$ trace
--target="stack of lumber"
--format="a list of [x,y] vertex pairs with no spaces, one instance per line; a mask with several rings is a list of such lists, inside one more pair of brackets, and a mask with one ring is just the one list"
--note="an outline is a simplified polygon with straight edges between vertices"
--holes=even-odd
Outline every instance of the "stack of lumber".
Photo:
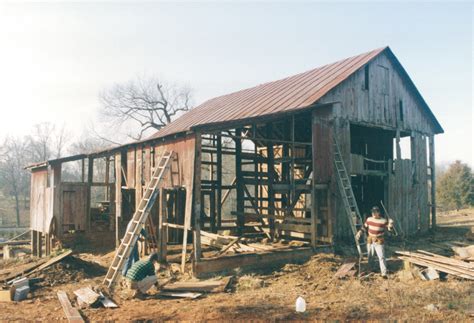
[[458,277],[470,280],[474,280],[474,264],[466,262],[456,259],[444,256],[421,250],[416,250],[419,252],[412,252],[396,251],[396,253],[400,255],[399,258],[407,261],[413,264],[424,267],[434,269],[438,271]]
[[266,246],[262,244],[254,243],[246,243],[241,237],[222,235],[211,233],[201,230],[201,243],[221,250],[216,255],[216,256],[221,254],[227,251],[232,251],[236,253],[262,251],[272,249],[274,248],[270,246]]

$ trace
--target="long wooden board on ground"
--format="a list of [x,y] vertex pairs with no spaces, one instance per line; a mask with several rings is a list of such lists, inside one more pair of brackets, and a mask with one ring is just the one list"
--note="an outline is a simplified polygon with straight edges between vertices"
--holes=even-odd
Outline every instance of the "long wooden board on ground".
[[22,276],[38,267],[43,264],[48,260],[44,259],[41,259],[43,260],[40,260],[25,266],[22,266],[22,268],[16,270],[15,268],[2,270],[0,272],[0,282],[10,282],[16,278]]
[[340,267],[336,273],[335,272],[334,278],[343,278],[347,276],[352,276],[355,274],[355,270],[353,270],[356,264],[355,262],[349,262],[351,263],[346,263],[340,266]]
[[77,308],[73,307],[70,302],[66,292],[62,291],[58,291],[57,294],[59,301],[60,302],[64,312],[69,323],[70,322],[76,322],[76,323],[80,322],[84,322],[84,321]]
[[157,294],[160,297],[179,298],[184,298],[195,299],[203,295],[202,294],[202,293],[183,292],[165,292],[163,291]]
[[32,274],[40,271],[62,260],[68,256],[72,254],[72,250],[69,250],[59,255],[52,258],[45,263],[40,266],[34,270],[26,274],[26,276],[28,276]]
[[455,259],[443,256],[420,250],[419,249],[420,253],[412,252],[407,252],[397,251],[396,253],[400,255],[399,258],[403,260],[406,260],[414,264],[425,267],[430,267],[438,271],[453,275],[465,279],[474,280],[474,269],[472,264]]
[[166,285],[162,287],[162,290],[168,292],[190,292],[209,293],[213,293],[224,292],[228,285],[230,281],[231,277],[229,276],[220,280],[214,281],[210,280],[202,281],[192,281],[178,282]]

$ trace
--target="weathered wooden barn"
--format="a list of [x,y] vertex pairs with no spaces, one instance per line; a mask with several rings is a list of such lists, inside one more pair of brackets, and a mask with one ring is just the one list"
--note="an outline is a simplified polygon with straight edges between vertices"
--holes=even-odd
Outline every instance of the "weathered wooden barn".
[[[164,152],[174,151],[176,159],[146,224],[153,236],[150,245],[159,248],[163,261],[174,245],[183,245],[182,263],[189,260],[190,250],[188,244],[192,245],[193,270],[198,274],[244,266],[266,265],[272,262],[289,262],[309,255],[320,247],[333,246],[343,241],[354,242],[350,218],[338,182],[340,178],[335,152],[340,152],[356,202],[362,216],[381,201],[406,235],[413,235],[435,226],[435,210],[434,135],[444,131],[403,67],[389,48],[385,47],[279,80],[211,99],[189,111],[148,139],[103,151],[53,160],[31,166],[31,226],[36,253],[41,253],[41,240],[46,241],[46,253],[50,250],[51,238],[61,241],[98,241],[113,244],[118,242],[134,212],[138,207],[152,173]],[[229,255],[203,251],[202,247],[225,237],[239,239],[296,240],[308,243],[291,248],[282,244],[247,244],[242,253]],[[81,179],[71,182],[61,177],[66,163],[80,163]]]

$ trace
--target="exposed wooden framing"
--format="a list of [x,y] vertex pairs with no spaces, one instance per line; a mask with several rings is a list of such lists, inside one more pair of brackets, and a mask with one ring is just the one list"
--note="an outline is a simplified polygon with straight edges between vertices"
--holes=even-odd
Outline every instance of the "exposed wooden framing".
[[235,143],[235,148],[236,152],[235,161],[236,185],[236,201],[237,223],[237,231],[238,235],[242,235],[245,223],[244,208],[244,185],[245,185],[242,172],[242,142],[240,136],[242,132],[242,128],[238,128],[234,130],[236,134]]
[[429,157],[430,173],[431,187],[430,191],[431,199],[431,206],[430,204],[431,212],[431,227],[432,229],[436,228],[436,190],[435,157],[435,146],[434,135],[430,135],[429,138]]
[[105,199],[108,200],[110,199],[110,189],[109,184],[110,178],[109,180],[110,166],[110,156],[106,156],[108,157],[105,157],[105,195]]

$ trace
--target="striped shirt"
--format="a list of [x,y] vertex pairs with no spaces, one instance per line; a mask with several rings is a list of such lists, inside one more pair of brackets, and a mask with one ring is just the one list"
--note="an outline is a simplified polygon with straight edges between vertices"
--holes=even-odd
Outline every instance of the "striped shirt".
[[383,237],[386,228],[388,224],[388,223],[387,219],[380,217],[381,218],[376,218],[372,216],[366,219],[365,226],[368,230],[369,236],[376,237]]
[[142,260],[133,264],[131,268],[127,271],[126,277],[131,280],[134,281],[140,281],[144,279],[146,277],[155,275],[155,270],[154,266],[152,262],[148,260]]

